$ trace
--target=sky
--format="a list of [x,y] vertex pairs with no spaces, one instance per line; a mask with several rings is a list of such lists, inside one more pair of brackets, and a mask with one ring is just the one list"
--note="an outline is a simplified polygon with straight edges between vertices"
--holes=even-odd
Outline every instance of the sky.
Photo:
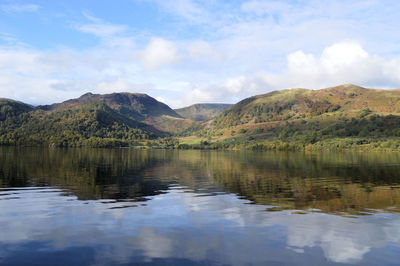
[[246,97],[281,89],[296,88],[319,89],[346,83],[351,83],[366,87],[392,89],[400,87],[400,0],[292,0],[280,1],[258,0],[117,0],[84,0],[27,1],[0,0],[0,97],[14,99],[35,105],[59,102],[87,93],[138,92],[147,94],[175,108],[197,103],[215,102],[234,103]]

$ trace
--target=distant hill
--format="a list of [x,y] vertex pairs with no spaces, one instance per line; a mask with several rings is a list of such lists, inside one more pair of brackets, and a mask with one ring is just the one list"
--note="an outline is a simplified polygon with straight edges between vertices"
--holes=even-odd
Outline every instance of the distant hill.
[[8,99],[2,98],[0,98],[0,121],[4,121],[8,117],[14,117],[26,112],[32,111],[34,108],[31,106],[27,104],[20,102]]
[[198,137],[218,141],[231,139],[237,142],[255,143],[265,140],[278,140],[290,143],[296,141],[307,144],[331,138],[345,138],[349,137],[368,138],[362,141],[368,142],[372,138],[395,138],[400,137],[400,90],[369,89],[351,84],[346,84],[319,90],[297,89],[281,90],[246,98],[219,114],[201,128],[188,133]]
[[[369,89],[351,84],[346,84],[319,90],[295,89],[276,91],[247,98],[234,105],[220,104],[199,104],[175,110],[145,94],[128,93],[96,94],[87,93],[78,98],[55,104],[35,107],[24,103],[7,99],[0,99],[0,144],[7,145],[91,146],[105,147],[116,146],[148,145],[150,141],[155,146],[177,146],[177,140],[170,137],[177,136],[182,143],[216,142],[222,144],[216,147],[235,147],[239,145],[258,145],[264,141],[277,141],[288,144],[296,143],[303,146],[329,140],[353,138],[342,142],[364,144],[376,143],[396,148],[400,148],[400,90],[389,90]],[[336,147],[341,146],[336,142],[330,143]],[[157,137],[168,137],[161,140]]]
[[251,97],[243,100],[233,106],[215,118],[215,124],[222,127],[248,123],[256,123],[274,121],[288,120],[297,116],[315,117],[331,113],[339,113],[350,117],[355,116],[364,109],[368,109],[372,112],[386,114],[400,112],[400,90],[388,90],[368,89],[351,84],[342,85],[319,90],[293,89],[277,91]]
[[167,136],[185,126],[189,126],[194,122],[184,119],[166,105],[145,94],[117,93],[102,95],[88,93],[76,99],[72,99],[64,102],[50,105],[34,107],[23,103],[5,99],[0,99],[0,143],[12,145],[17,144],[32,145],[45,144],[57,146],[123,146],[132,145],[136,142],[151,139],[160,136]]
[[113,110],[103,103],[90,102],[84,105],[69,109],[46,111],[37,108],[30,111],[21,113],[15,116],[8,115],[4,120],[0,121],[0,143],[10,145],[39,145],[62,146],[126,146],[142,140],[151,139],[158,135],[163,135],[163,133],[148,125],[124,116]]
[[145,94],[133,93],[127,93],[97,94],[87,93],[78,98],[69,100],[59,103],[43,106],[39,106],[40,109],[47,110],[59,110],[75,108],[91,102],[102,102],[112,109],[122,114],[137,120],[144,120],[149,117],[166,115],[178,118],[183,118],[179,115],[167,105],[158,101],[155,99]]
[[192,125],[193,121],[185,119],[168,106],[145,94],[133,93],[127,93],[97,94],[87,93],[78,98],[65,101],[65,102],[44,106],[38,108],[46,111],[63,110],[76,108],[86,104],[95,102],[104,104],[116,112],[131,119],[150,125],[157,129],[159,131],[169,133],[176,133]]
[[225,110],[231,106],[233,105],[231,104],[226,104],[211,103],[207,104],[196,104],[186,107],[178,109],[175,109],[175,113],[176,112],[183,117],[195,121],[206,121],[211,119]]

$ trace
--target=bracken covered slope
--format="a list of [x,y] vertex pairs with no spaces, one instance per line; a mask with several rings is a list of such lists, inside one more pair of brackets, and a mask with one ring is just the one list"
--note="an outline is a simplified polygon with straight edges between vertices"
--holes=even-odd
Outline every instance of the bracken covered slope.
[[339,113],[350,117],[354,117],[360,112],[364,110],[381,114],[386,114],[397,113],[400,109],[400,90],[388,90],[368,89],[350,84],[318,90],[296,89],[277,91],[261,95],[254,96],[241,101],[222,113],[214,119],[214,123],[219,127],[225,127],[254,122],[257,123],[263,122],[287,120],[296,117],[314,117],[329,113]]
[[319,90],[293,89],[276,91],[247,98],[234,105],[200,127],[189,132],[180,141],[191,143],[206,139],[210,142],[219,142],[221,147],[226,144],[230,147],[237,144],[247,146],[276,141],[287,144],[294,143],[299,146],[325,142],[332,140],[330,144],[340,147],[343,142],[366,144],[376,143],[387,142],[388,146],[400,148],[400,101],[400,90],[369,89],[351,84],[346,84]]

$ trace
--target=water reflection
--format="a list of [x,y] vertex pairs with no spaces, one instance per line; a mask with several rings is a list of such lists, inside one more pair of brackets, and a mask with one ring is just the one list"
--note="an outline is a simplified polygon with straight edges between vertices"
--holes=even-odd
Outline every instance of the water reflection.
[[338,263],[372,265],[396,264],[400,258],[400,217],[398,213],[400,205],[400,157],[394,153],[345,153],[327,154],[176,151],[152,151],[85,149],[19,149],[2,147],[0,151],[0,229],[0,264],[28,264],[34,262],[39,264],[118,265],[137,263],[184,265],[191,264],[210,265],[277,264],[316,265]]

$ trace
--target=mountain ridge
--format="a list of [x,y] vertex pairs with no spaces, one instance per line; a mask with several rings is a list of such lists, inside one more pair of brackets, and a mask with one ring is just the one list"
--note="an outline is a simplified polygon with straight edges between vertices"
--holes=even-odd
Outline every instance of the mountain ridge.
[[87,93],[77,98],[54,104],[34,107],[24,103],[0,98],[0,144],[15,145],[26,144],[55,143],[56,146],[81,145],[96,146],[97,142],[107,146],[107,143],[131,146],[161,137],[176,137],[184,143],[189,136],[193,142],[206,139],[211,142],[229,141],[234,142],[257,143],[264,140],[309,143],[313,143],[331,138],[391,138],[400,137],[400,90],[371,89],[351,84],[344,84],[317,90],[312,90],[300,88],[274,91],[246,98],[233,105],[225,104],[198,104],[174,110],[168,106],[145,94],[131,93],[122,93],[100,94]]
[[400,148],[400,90],[369,89],[351,84],[346,84],[317,90],[301,89],[291,89],[269,92],[244,99],[194,130],[186,132],[185,136],[180,139],[182,143],[199,143],[206,139],[208,143],[215,143],[209,147],[253,147],[257,149],[275,149],[289,146],[295,149],[304,149],[308,145],[320,145],[318,149],[323,149],[328,146],[333,148],[344,147],[351,148],[355,145],[370,145],[371,149],[378,147],[383,148],[387,147]]
[[140,142],[158,137],[167,137],[174,131],[167,131],[171,120],[176,120],[174,130],[176,130],[187,121],[179,116],[168,106],[147,95],[127,93],[99,94],[86,93],[80,97],[55,104],[33,107],[23,103],[10,100],[0,101],[0,143],[10,145],[17,145],[21,144],[28,145],[46,144],[52,146],[124,146],[135,145]]
[[[127,112],[139,119],[143,119],[148,116],[161,115],[167,115],[179,118],[183,118],[175,112],[167,105],[158,101],[150,96],[146,94],[138,93],[133,93],[125,92],[105,94],[95,94],[88,92],[77,98],[67,100],[60,103],[56,103],[49,105],[39,106],[39,108],[46,110],[55,110],[69,108],[73,107],[77,105],[96,101],[103,102],[111,108],[116,110],[122,106],[129,109],[121,110]],[[146,104],[147,105],[152,105],[152,108],[147,108]]]
[[369,108],[371,111],[393,113],[400,109],[400,90],[394,90],[372,89],[365,88],[351,84],[346,84],[317,90],[301,89],[291,89],[274,91],[264,94],[257,95],[244,99],[214,118],[215,123],[224,126],[230,126],[241,123],[247,123],[254,119],[265,122],[269,121],[280,120],[285,117],[288,118],[297,114],[304,115],[318,115],[338,111],[358,111]]
[[183,128],[191,126],[192,122],[182,117],[167,105],[146,94],[125,92],[105,94],[95,94],[88,92],[77,98],[68,100],[63,102],[37,107],[43,110],[48,111],[60,110],[77,107],[92,102],[99,102],[103,103],[115,111],[130,118],[152,126],[159,132],[173,133],[177,133]]

